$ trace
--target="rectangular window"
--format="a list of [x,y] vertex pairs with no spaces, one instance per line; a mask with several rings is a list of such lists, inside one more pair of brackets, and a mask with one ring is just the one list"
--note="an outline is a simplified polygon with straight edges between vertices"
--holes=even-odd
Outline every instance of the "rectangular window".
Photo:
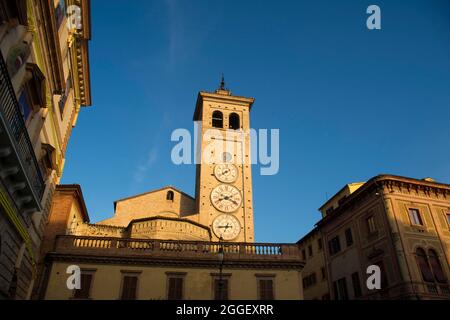
[[264,278],[259,278],[258,281],[258,291],[259,297],[258,295],[259,300],[274,300],[274,283],[273,279]]
[[303,248],[302,253],[302,259],[305,260],[306,260],[306,252]]
[[181,300],[183,299],[183,295],[184,277],[176,276],[169,276],[168,281],[168,300]]
[[327,278],[326,271],[325,267],[323,267],[321,268],[322,280],[325,280]]
[[316,278],[316,274],[314,273],[311,274],[303,278],[303,281],[302,279],[304,289],[305,289],[312,286],[316,284],[317,280]]
[[308,248],[308,253],[311,258],[313,256],[313,252],[312,245],[309,245]]
[[352,274],[352,280],[354,295],[356,297],[361,297],[362,293],[361,285],[359,276],[358,272],[356,272]]
[[419,211],[420,210],[411,208],[409,210],[408,208],[410,220],[412,225],[418,225],[423,226],[423,222]]
[[370,216],[366,221],[367,223],[368,233],[371,234],[375,233],[377,230],[374,216]]
[[378,262],[374,264],[378,266],[379,266],[381,275],[381,289],[388,287],[388,280],[386,270],[384,266],[383,260]]
[[122,281],[122,288],[121,299],[124,300],[136,300],[137,294],[138,275],[124,275]]
[[80,289],[75,289],[74,292],[73,298],[78,299],[88,299],[90,298],[90,294],[92,283],[93,277],[93,273],[87,273],[82,271],[80,281],[80,285],[81,285]]
[[339,252],[340,252],[341,248],[340,243],[339,236],[337,236],[335,237],[329,241],[329,247],[330,255],[333,255]]
[[352,245],[353,243],[353,237],[351,228],[349,228],[345,230],[346,243],[347,247]]
[[220,279],[214,279],[214,299],[217,300],[228,300],[229,298],[229,283],[228,279],[223,279],[218,278]]
[[348,293],[347,289],[346,280],[345,278],[342,278],[338,280],[333,282],[333,286],[335,298],[337,300],[348,300]]
[[323,248],[323,242],[321,238],[320,237],[317,241],[319,251],[321,251]]

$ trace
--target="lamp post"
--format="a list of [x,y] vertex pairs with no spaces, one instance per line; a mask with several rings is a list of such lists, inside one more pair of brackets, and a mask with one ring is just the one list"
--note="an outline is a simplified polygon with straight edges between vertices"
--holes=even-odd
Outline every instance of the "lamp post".
[[223,279],[222,275],[224,260],[224,252],[222,242],[222,235],[219,239],[219,248],[218,252],[219,266],[219,300],[222,300],[223,298]]

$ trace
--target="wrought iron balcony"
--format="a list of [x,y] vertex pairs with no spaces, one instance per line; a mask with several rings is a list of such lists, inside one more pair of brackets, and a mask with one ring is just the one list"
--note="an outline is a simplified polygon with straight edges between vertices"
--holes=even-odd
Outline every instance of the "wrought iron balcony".
[[41,207],[40,203],[45,187],[41,172],[27,130],[7,69],[5,62],[0,53],[0,177],[17,207],[22,212],[40,211]]

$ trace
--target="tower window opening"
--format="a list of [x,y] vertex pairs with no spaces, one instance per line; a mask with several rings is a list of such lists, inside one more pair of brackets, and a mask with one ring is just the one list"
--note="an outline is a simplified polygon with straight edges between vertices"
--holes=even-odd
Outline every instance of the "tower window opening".
[[212,115],[212,126],[218,128],[223,128],[223,116],[222,112],[218,111],[214,111]]
[[229,117],[229,128],[233,130],[238,130],[240,127],[240,119],[239,115],[235,113],[231,113]]
[[174,199],[174,192],[172,191],[168,191],[166,195],[166,200],[171,201],[175,200]]

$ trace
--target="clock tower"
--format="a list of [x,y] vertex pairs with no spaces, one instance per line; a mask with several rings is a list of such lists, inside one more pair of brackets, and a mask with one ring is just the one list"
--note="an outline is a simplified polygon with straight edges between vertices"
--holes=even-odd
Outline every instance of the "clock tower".
[[250,112],[254,99],[250,98],[232,95],[226,88],[222,77],[221,85],[214,93],[204,92],[199,92],[193,120],[198,122],[196,190],[196,203],[198,211],[198,222],[211,228],[213,239],[217,241],[221,239],[230,242],[254,242],[254,233],[250,142]]

